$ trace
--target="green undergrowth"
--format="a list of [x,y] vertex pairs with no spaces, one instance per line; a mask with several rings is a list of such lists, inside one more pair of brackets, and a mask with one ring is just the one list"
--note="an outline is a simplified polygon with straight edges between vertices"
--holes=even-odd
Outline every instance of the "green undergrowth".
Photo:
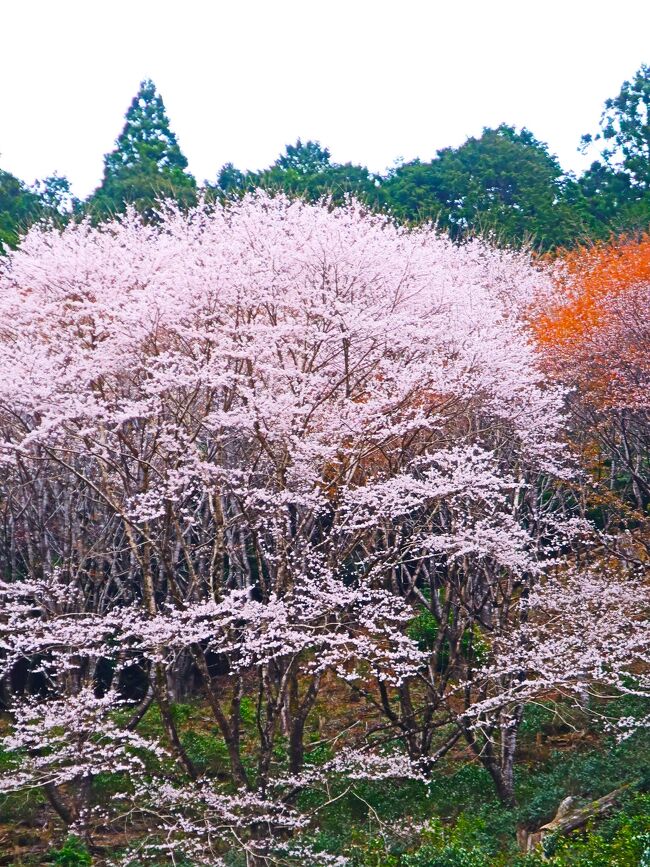
[[[498,801],[489,774],[462,751],[436,764],[429,781],[363,781],[333,780],[327,791],[317,787],[302,793],[296,807],[314,816],[310,830],[296,843],[331,856],[346,856],[351,867],[606,867],[650,867],[650,735],[641,731],[618,743],[605,722],[591,727],[577,709],[550,704],[528,707],[521,729],[519,759],[516,769],[517,807],[507,809]],[[199,702],[174,705],[173,714],[183,745],[200,773],[226,785],[228,764],[227,748],[205,706]],[[561,801],[572,795],[578,808],[626,784],[627,788],[611,814],[565,837],[546,838],[544,851],[522,856],[517,841],[517,829],[535,830],[552,819]],[[105,864],[118,858],[123,845],[103,846],[101,856],[91,855],[79,839],[61,835],[51,817],[47,820],[54,829],[50,843],[9,860],[0,856],[0,864],[29,867],[40,863],[70,867]],[[45,799],[37,790],[0,797],[0,835],[4,828],[29,829],[33,839],[49,814]],[[119,774],[100,774],[93,782],[93,803],[106,804],[130,786],[128,778]],[[333,757],[332,749],[313,731],[306,749],[306,763],[319,766]],[[143,736],[165,739],[159,711],[151,707],[138,727]],[[602,714],[611,720],[638,712],[633,699],[622,699],[605,707]],[[253,767],[255,728],[253,707],[244,702],[243,739],[250,741],[250,771]],[[280,771],[287,763],[286,743],[279,739],[273,759]],[[309,861],[284,855],[278,863],[309,867]],[[244,865],[239,853],[226,856],[229,867]],[[8,766],[12,757],[0,753],[0,765]],[[157,759],[150,757],[152,771],[160,770]]]
[[[507,809],[498,802],[488,773],[475,763],[449,759],[436,768],[429,783],[359,783],[319,814],[319,829],[309,840],[314,849],[349,856],[353,867],[535,867],[543,864],[560,867],[650,867],[650,737],[642,731],[620,743],[602,730],[579,729],[586,723],[574,709],[554,705],[529,707],[521,732],[522,755],[530,756],[536,743],[542,757],[520,761],[516,770],[517,808]],[[546,852],[522,856],[517,841],[517,828],[535,830],[553,818],[561,801],[572,795],[578,808],[626,784],[631,784],[612,815],[567,836],[546,842]],[[607,710],[610,717],[630,713],[629,700]]]

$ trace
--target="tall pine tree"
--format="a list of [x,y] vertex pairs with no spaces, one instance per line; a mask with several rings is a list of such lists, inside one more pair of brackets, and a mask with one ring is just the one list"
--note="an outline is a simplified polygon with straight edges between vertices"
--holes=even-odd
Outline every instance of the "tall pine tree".
[[116,142],[115,149],[104,157],[104,173],[101,185],[89,199],[87,207],[93,217],[101,219],[122,211],[131,203],[145,217],[151,218],[155,213],[158,202],[162,199],[172,199],[184,207],[196,202],[196,181],[187,171],[187,161],[170,126],[162,98],[151,80],[143,81],[126,114],[124,127]]

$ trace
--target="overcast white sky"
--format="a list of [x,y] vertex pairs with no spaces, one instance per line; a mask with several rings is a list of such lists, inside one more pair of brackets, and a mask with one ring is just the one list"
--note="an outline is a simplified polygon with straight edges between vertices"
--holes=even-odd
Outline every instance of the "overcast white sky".
[[142,78],[151,76],[163,96],[173,128],[198,180],[212,179],[226,160],[242,168],[264,168],[296,137],[319,139],[339,162],[357,161],[381,172],[399,157],[431,159],[437,148],[459,145],[466,137],[503,121],[530,129],[556,152],[565,168],[580,169],[585,163],[576,151],[582,133],[596,131],[603,102],[650,57],[650,2],[646,0],[444,0],[185,0],[0,0],[0,166],[29,182],[57,171],[70,177],[75,194],[85,196],[101,179],[103,153],[109,151],[122,127],[124,113]]

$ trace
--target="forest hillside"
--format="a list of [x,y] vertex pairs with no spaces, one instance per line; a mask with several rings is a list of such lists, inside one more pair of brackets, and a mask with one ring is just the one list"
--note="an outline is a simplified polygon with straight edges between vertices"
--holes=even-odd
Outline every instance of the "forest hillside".
[[96,190],[83,202],[72,197],[67,179],[55,175],[31,186],[0,170],[0,689],[0,864],[286,867],[638,867],[650,865],[650,633],[648,629],[650,532],[650,67],[644,66],[604,106],[599,129],[582,141],[595,158],[583,176],[568,174],[534,133],[505,124],[378,177],[361,165],[337,164],[319,142],[298,140],[264,171],[247,172],[227,163],[203,186],[191,175],[154,82],[142,81]]

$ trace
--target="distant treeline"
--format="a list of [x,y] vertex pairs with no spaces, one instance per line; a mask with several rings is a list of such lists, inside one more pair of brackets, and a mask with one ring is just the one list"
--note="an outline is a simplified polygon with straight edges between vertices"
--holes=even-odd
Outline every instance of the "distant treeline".
[[624,82],[618,95],[606,100],[597,133],[582,136],[581,148],[598,156],[580,177],[563,170],[557,158],[530,131],[505,124],[468,139],[460,147],[440,149],[430,161],[415,160],[397,165],[385,175],[373,174],[364,165],[333,163],[328,149],[315,141],[296,141],[269,167],[259,172],[241,171],[229,162],[219,170],[215,182],[199,187],[170,127],[164,104],[152,81],[143,81],[126,114],[125,124],[113,151],[105,156],[103,178],[99,187],[83,202],[71,196],[68,179],[55,175],[29,186],[0,168],[0,241],[13,248],[32,223],[46,218],[60,225],[69,219],[89,216],[95,223],[121,212],[131,203],[147,218],[153,218],[161,199],[172,199],[184,207],[192,206],[202,194],[207,200],[236,198],[257,187],[314,201],[328,196],[335,205],[350,195],[409,224],[432,221],[458,241],[477,234],[491,237],[498,244],[548,251],[624,233],[644,232],[650,223],[650,66],[643,64],[632,80]]

